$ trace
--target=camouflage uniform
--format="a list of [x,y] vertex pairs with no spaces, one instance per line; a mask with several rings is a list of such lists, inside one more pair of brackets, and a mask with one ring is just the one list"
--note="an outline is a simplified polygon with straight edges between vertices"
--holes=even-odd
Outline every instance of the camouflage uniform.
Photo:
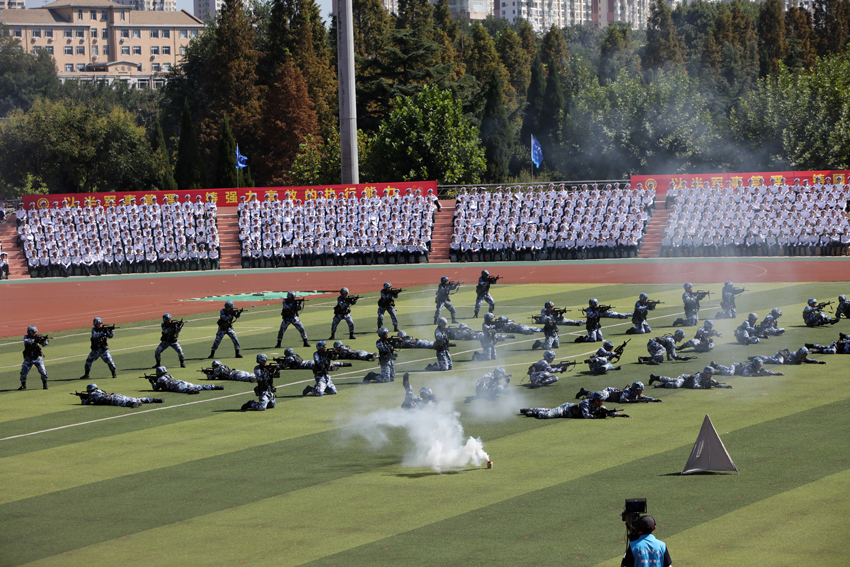
[[21,388],[25,388],[27,376],[32,366],[35,366],[41,376],[44,388],[46,388],[48,377],[42,356],[42,347],[48,345],[49,341],[38,336],[25,335],[23,339],[24,345],[23,353],[24,357],[20,375]]
[[254,373],[246,371],[234,369],[232,370],[225,365],[222,364],[214,368],[213,368],[211,372],[204,372],[208,379],[213,380],[217,379],[222,380],[226,380],[256,383],[257,379]]
[[228,313],[226,309],[220,309],[220,317],[217,323],[218,328],[212,348],[211,356],[217,349],[226,334],[230,338],[238,356],[240,349],[240,344],[237,336],[233,328],[234,322],[242,315],[235,309]]
[[586,399],[578,403],[566,403],[554,408],[531,408],[526,413],[527,417],[532,415],[540,419],[565,418],[602,419],[606,417],[605,413],[597,411],[590,399]]
[[102,326],[100,328],[92,327],[90,340],[91,342],[91,351],[86,360],[84,368],[85,372],[84,378],[88,378],[92,364],[97,358],[101,358],[108,366],[114,378],[116,374],[116,367],[109,352],[108,339],[114,336],[113,331]]
[[339,295],[337,299],[337,305],[334,306],[334,317],[332,321],[331,334],[333,338],[334,335],[339,323],[344,319],[347,323],[352,339],[355,328],[354,323],[350,313],[352,303],[349,302],[349,294],[344,295]]
[[434,324],[436,325],[442,309],[445,306],[451,314],[451,323],[457,323],[455,310],[450,300],[450,292],[458,288],[460,282],[448,283],[441,283],[438,286],[435,299],[436,307],[434,318]]
[[282,308],[281,312],[282,320],[277,337],[277,342],[278,348],[282,340],[283,336],[285,332],[290,325],[294,326],[305,343],[308,339],[306,331],[297,314],[303,309],[303,302],[298,302],[293,298],[287,297],[282,300]]
[[117,394],[110,394],[99,389],[91,392],[85,397],[81,397],[81,403],[85,405],[91,404],[98,405],[110,405],[124,407],[129,407],[138,408],[141,404],[154,403],[155,398],[151,397],[136,398]]
[[446,344],[450,342],[449,335],[447,328],[442,329],[438,326],[435,330],[434,335],[435,339],[435,343],[441,342],[446,345],[444,349],[436,349],[436,356],[440,371],[453,370],[453,364],[449,348]]
[[[317,351],[313,355],[313,365],[312,370],[314,375],[315,383],[310,392],[315,396],[320,397],[326,393],[331,394],[337,394],[337,390],[330,376],[330,372],[339,368],[339,364],[333,361],[332,356],[332,350]],[[308,391],[306,387],[305,394]]]
[[204,390],[212,390],[221,389],[223,387],[209,384],[200,385],[180,380],[176,380],[168,374],[164,374],[150,381],[154,391],[168,391],[178,393],[194,394]]
[[712,374],[699,373],[691,375],[685,374],[681,375],[675,379],[663,376],[657,377],[658,382],[653,385],[657,388],[664,388],[677,389],[679,388],[692,389],[731,388],[731,386],[718,382],[712,378]]
[[161,366],[161,355],[168,347],[172,348],[177,352],[181,368],[184,364],[185,357],[181,346],[178,341],[180,329],[171,321],[161,323],[161,341],[155,351],[156,366]]

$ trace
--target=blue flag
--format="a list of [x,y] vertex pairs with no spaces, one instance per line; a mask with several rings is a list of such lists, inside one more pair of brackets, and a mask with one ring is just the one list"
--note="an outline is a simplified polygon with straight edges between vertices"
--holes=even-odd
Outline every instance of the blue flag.
[[537,141],[532,134],[531,139],[531,159],[535,166],[539,169],[541,162],[542,164],[543,158],[542,149],[538,141]]
[[241,169],[247,167],[247,158],[239,153],[238,143],[237,145],[236,152],[236,168]]

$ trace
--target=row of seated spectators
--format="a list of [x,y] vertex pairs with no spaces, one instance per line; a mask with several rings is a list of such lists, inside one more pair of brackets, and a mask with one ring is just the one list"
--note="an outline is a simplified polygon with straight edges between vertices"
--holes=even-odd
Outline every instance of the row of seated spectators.
[[740,180],[735,187],[728,180],[723,188],[718,182],[712,187],[706,182],[675,190],[673,196],[667,198],[673,205],[662,239],[662,256],[829,255],[845,255],[850,244],[850,226],[846,214],[850,192],[850,185],[826,183],[811,185],[807,182],[788,185],[778,180],[769,185],[751,180],[746,187]]
[[337,198],[320,197],[304,201],[287,198],[282,201],[268,194],[262,202],[253,197],[250,201],[241,200],[238,210],[243,267],[262,267],[363,264],[376,264],[380,258],[385,263],[415,263],[428,261],[437,198],[430,189],[424,197],[420,191],[408,188],[403,196],[397,195],[368,196],[365,190],[359,199],[352,195],[347,199],[342,191]]
[[[3,252],[3,244],[0,240],[0,279],[8,279],[9,273],[8,256],[7,252]],[[3,219],[0,219],[0,222],[3,222]]]
[[33,204],[28,211],[21,205],[16,213],[18,241],[24,252],[31,277],[87,275],[151,272],[217,269],[219,264],[219,240],[216,223],[217,207],[211,196],[205,204],[198,195],[194,203],[187,194],[183,202],[157,204],[155,195],[149,204],[143,196],[138,205],[135,198],[121,199],[117,205],[103,207],[100,200],[86,200],[82,205],[53,202],[51,206],[39,209]]
[[492,192],[473,187],[469,192],[464,186],[457,197],[451,247],[452,261],[470,261],[476,258],[480,261],[560,259],[617,258],[637,256],[646,226],[654,208],[655,192],[639,184],[634,190],[628,183],[621,187],[619,183],[608,184],[601,190],[597,184],[567,187],[563,183],[558,187],[550,183],[547,190],[541,185],[523,190],[519,185],[515,189],[498,187]]

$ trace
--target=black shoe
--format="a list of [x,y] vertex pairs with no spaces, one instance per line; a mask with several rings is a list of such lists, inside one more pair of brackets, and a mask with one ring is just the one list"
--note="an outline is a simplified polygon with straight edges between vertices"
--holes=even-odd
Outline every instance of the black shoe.
[[141,407],[142,403],[138,401],[131,403],[129,407],[136,409],[137,408]]
[[719,366],[713,361],[712,360],[709,364],[711,367],[716,369]]
[[281,346],[281,341],[277,341],[275,346],[273,347],[276,348],[280,348]]
[[214,359],[215,357],[215,352],[213,349],[208,357],[208,359]]
[[189,395],[196,395],[200,393],[200,390],[190,390],[186,392]]
[[842,340],[847,340],[848,337],[849,336],[843,333],[839,333],[839,339]]
[[308,395],[312,392],[313,387],[311,386],[307,386],[303,389],[302,393],[302,397],[304,397]]
[[48,389],[48,384],[46,380],[44,380],[42,381],[43,387],[43,389],[46,390]]
[[584,396],[585,396],[590,393],[585,389],[582,387],[578,393],[576,394],[575,399],[579,399]]
[[640,357],[640,355],[637,360],[637,363],[640,364],[644,364],[644,357]]
[[805,343],[804,346],[809,349],[811,349],[815,347],[815,345],[811,343]]
[[527,415],[527,412],[530,411],[529,408],[521,408],[519,411],[520,415]]
[[659,381],[659,376],[652,374],[650,374],[650,378],[648,384],[651,385],[654,383],[654,382]]
[[162,403],[165,401],[161,398],[153,398],[153,403]]
[[349,338],[351,340],[356,340],[356,338],[354,334],[355,333],[350,333]]
[[241,355],[240,351],[237,350],[235,353],[235,358],[244,358],[243,355]]
[[89,374],[85,374],[79,378],[81,380],[85,380],[90,379],[90,378]]
[[241,406],[241,411],[246,411],[250,409],[251,409],[251,401],[248,401]]
[[22,390],[27,390],[26,383],[21,383],[21,385],[18,389],[19,391]]
[[[453,318],[452,318],[451,322],[453,323],[451,324],[458,324],[458,323],[457,319]],[[436,326],[436,321],[435,324]]]
[[537,349],[542,348],[542,342],[538,340],[532,344],[532,350],[536,350]]
[[180,367],[182,368],[186,368],[185,362],[184,361],[180,361]]
[[224,387],[219,385],[214,385],[212,389],[213,390],[224,390]]
[[394,332],[399,332],[399,330],[398,326],[394,326]]
[[332,333],[330,337],[329,336],[328,340],[334,340],[335,338],[335,333]]
[[579,336],[575,338],[574,342],[577,343],[581,343],[585,342],[585,337],[583,336]]
[[[303,346],[306,348],[310,348],[311,346],[307,339],[304,339],[303,342]],[[280,346],[279,343],[278,346]]]
[[115,371],[112,372],[112,377],[113,379],[117,378],[117,375]]

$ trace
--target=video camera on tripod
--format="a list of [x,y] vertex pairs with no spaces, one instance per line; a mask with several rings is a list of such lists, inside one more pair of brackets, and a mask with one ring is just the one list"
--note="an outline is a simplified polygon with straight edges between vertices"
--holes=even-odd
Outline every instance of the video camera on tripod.
[[624,509],[621,515],[621,519],[625,522],[627,530],[627,537],[629,541],[635,541],[641,535],[636,526],[638,519],[647,512],[647,502],[645,498],[638,498],[634,499],[626,499]]

